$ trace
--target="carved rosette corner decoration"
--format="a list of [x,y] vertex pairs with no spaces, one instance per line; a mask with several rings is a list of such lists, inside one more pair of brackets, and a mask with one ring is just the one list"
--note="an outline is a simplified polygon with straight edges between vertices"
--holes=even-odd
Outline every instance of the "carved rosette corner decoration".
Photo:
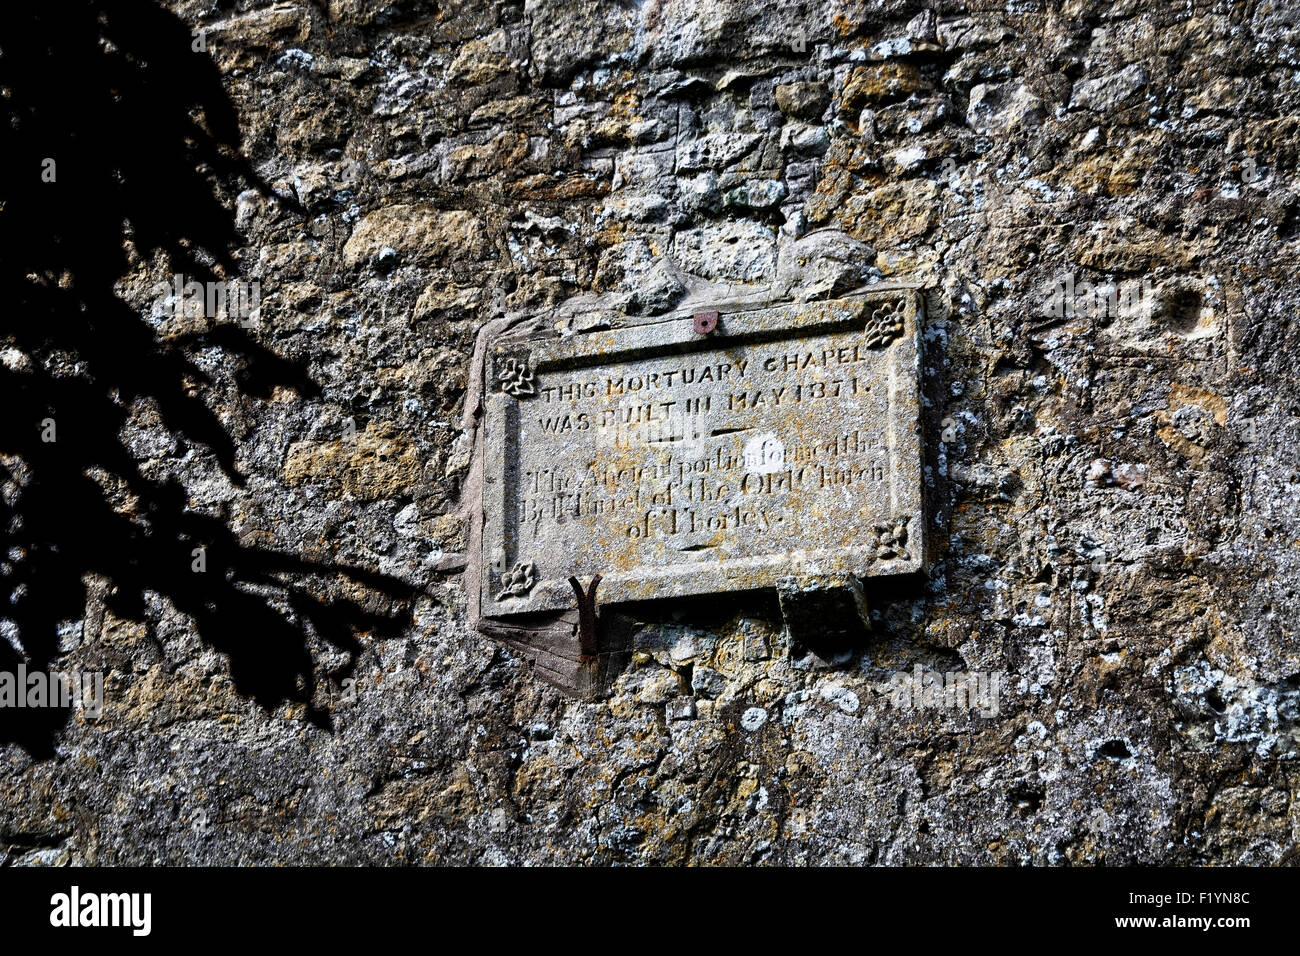
[[870,348],[886,347],[902,334],[904,329],[904,302],[886,301],[875,308],[864,330],[866,346]]
[[501,602],[513,597],[522,597],[528,594],[536,583],[538,578],[535,566],[532,561],[516,563],[512,570],[502,575],[503,590],[496,597],[496,601]]
[[877,560],[901,559],[906,560],[910,557],[906,549],[908,538],[908,526],[910,516],[889,523],[877,524],[872,529],[869,549]]
[[498,378],[502,391],[516,398],[535,395],[534,376],[527,363],[526,359],[506,358],[502,362],[498,372]]

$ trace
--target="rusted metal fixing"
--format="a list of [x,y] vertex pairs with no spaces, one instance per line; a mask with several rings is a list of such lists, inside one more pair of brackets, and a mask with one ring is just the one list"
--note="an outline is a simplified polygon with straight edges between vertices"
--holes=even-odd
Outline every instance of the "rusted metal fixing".
[[694,331],[698,334],[707,335],[713,332],[717,326],[720,318],[720,314],[717,310],[694,313],[693,319]]
[[579,614],[579,645],[581,658],[594,657],[599,653],[599,643],[597,627],[596,591],[602,577],[598,573],[592,579],[585,593],[577,577],[570,577],[568,580],[576,596]]

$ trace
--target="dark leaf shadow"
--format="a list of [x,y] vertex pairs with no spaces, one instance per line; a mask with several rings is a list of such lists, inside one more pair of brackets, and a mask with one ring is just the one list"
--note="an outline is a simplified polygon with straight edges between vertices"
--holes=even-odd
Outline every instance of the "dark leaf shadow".
[[[60,656],[60,628],[84,615],[90,581],[107,581],[105,606],[118,617],[142,620],[152,592],[191,618],[203,642],[228,655],[236,689],[269,709],[287,701],[306,704],[311,721],[329,727],[328,714],[314,707],[312,639],[347,653],[354,667],[361,633],[395,634],[408,624],[415,589],[398,579],[340,566],[322,565],[243,544],[224,519],[192,509],[185,486],[149,475],[121,436],[135,401],[148,399],[174,436],[209,450],[229,479],[240,486],[236,442],[210,404],[210,378],[192,359],[195,349],[219,349],[237,363],[236,385],[243,396],[265,398],[278,386],[309,396],[319,392],[304,370],[272,353],[235,322],[218,323],[210,332],[164,339],[114,292],[130,265],[127,241],[142,258],[162,253],[176,272],[203,283],[237,276],[238,233],[222,186],[248,185],[294,212],[302,211],[260,179],[241,153],[237,115],[211,59],[193,49],[190,27],[147,0],[74,2],[0,4],[0,100],[6,112],[0,141],[0,442],[0,672],[50,670]],[[69,709],[0,707],[0,740],[15,741],[36,755],[48,755]],[[374,607],[312,593],[343,575]],[[195,549],[203,549],[207,570],[193,571]]]

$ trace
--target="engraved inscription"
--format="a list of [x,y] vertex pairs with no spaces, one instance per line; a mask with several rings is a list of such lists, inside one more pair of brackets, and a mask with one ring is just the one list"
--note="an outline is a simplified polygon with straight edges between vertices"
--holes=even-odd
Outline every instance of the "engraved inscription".
[[702,339],[686,324],[684,341],[671,331],[630,329],[579,337],[589,341],[547,345],[533,354],[527,402],[501,396],[490,406],[487,439],[501,442],[495,468],[490,468],[484,548],[508,558],[497,566],[514,568],[485,584],[508,612],[569,606],[573,598],[556,587],[572,574],[604,574],[603,602],[771,585],[782,574],[842,570],[862,574],[914,570],[919,558],[909,543],[909,525],[918,526],[920,505],[917,375],[914,308],[895,293],[802,308],[788,307],[727,316],[727,333]]
[[[521,430],[528,438],[517,501],[519,523],[528,535],[563,547],[595,531],[624,537],[622,551],[653,561],[667,546],[683,550],[714,548],[727,555],[752,548],[754,534],[790,538],[800,534],[798,505],[816,506],[825,522],[823,532],[841,539],[858,530],[840,519],[854,510],[851,499],[824,490],[886,480],[887,466],[883,435],[886,396],[858,373],[869,355],[852,333],[842,333],[811,348],[775,343],[750,351],[748,356],[696,364],[647,359],[598,377],[576,373],[553,375],[539,390],[541,400],[521,416]],[[832,434],[819,407],[832,402],[849,412],[843,434]],[[571,434],[589,434],[589,445],[555,440]],[[750,530],[746,536],[720,534],[737,527]]]

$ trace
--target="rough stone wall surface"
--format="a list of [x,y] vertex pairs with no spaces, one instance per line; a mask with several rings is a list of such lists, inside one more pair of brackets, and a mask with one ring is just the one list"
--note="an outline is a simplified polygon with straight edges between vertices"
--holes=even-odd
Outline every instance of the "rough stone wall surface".
[[[1300,578],[1300,410],[1296,392],[1300,7],[1286,2],[826,2],[257,2],[172,4],[205,37],[242,118],[247,153],[265,180],[300,199],[306,215],[236,189],[244,273],[262,284],[259,341],[308,368],[323,394],[239,398],[218,352],[207,362],[248,483],[239,489],[170,444],[142,411],[136,451],[186,479],[192,506],[227,515],[248,542],[400,576],[424,593],[405,634],[364,636],[348,694],[328,676],[346,661],[322,644],[315,653],[332,730],[309,723],[300,704],[268,710],[235,693],[228,664],[161,600],[137,624],[90,605],[63,662],[107,667],[103,718],[70,720],[47,759],[7,746],[0,795],[0,856],[10,862],[167,863],[1271,864],[1296,860],[1300,658],[1294,606]],[[633,659],[603,702],[575,702],[531,674],[527,659],[471,630],[460,569],[469,541],[461,490],[470,467],[473,351],[483,326],[550,314],[575,297],[595,297],[615,323],[671,313],[699,289],[815,296],[882,280],[922,287],[928,568],[922,582],[870,589],[870,638],[830,654],[790,646],[772,595],[652,607],[638,619]],[[1003,673],[997,711],[899,706],[894,674],[924,671]],[[144,264],[120,291],[166,334],[184,323],[148,292],[165,275]]]

